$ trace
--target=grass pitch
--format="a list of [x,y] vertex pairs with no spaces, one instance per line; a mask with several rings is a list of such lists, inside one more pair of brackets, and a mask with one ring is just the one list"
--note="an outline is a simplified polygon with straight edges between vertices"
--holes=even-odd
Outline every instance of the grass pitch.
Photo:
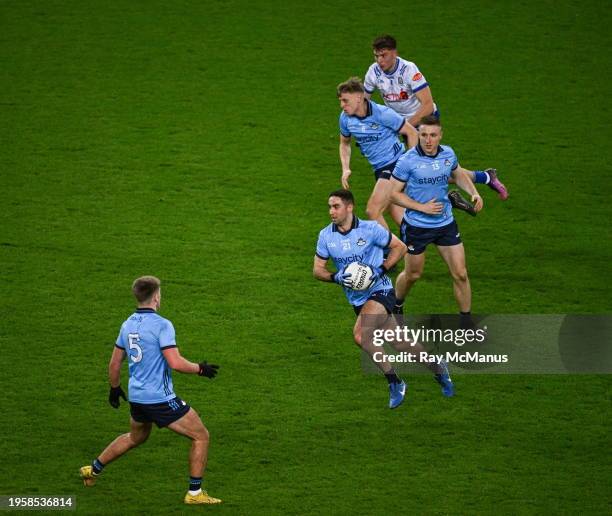
[[[317,231],[327,223],[326,195],[339,184],[336,83],[365,72],[371,61],[370,39],[385,31],[398,37],[400,55],[417,63],[428,80],[445,124],[445,138],[466,168],[497,167],[512,196],[503,204],[484,188],[485,211],[475,219],[457,216],[466,245],[476,313],[603,313],[612,311],[609,159],[610,9],[606,2],[456,2],[383,8],[357,0],[328,4],[242,2],[64,2],[4,1],[0,6],[0,206],[2,391],[0,494],[76,494],[79,513],[179,513],[186,484],[188,440],[155,430],[147,444],[108,467],[95,489],[83,489],[76,472],[128,425],[127,406],[115,412],[107,404],[106,366],[120,325],[133,307],[128,285],[136,275],[155,274],[165,283],[162,314],[174,322],[183,355],[222,364],[216,381],[174,374],[175,390],[200,412],[212,436],[206,485],[224,504],[206,511],[245,514],[539,513],[610,513],[610,378],[606,376],[459,376],[456,399],[446,401],[428,376],[410,377],[408,398],[400,410],[388,411],[385,380],[361,374],[357,350],[350,340],[353,315],[338,288],[312,280],[311,269]],[[450,281],[441,260],[430,251],[425,275],[409,297],[408,309],[419,313],[455,311]],[[352,183],[361,211],[373,182],[367,163],[354,150]]]

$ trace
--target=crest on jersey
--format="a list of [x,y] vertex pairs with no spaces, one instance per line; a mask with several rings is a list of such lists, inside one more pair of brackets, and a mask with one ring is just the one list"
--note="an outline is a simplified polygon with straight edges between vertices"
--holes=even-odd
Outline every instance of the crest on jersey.
[[359,246],[363,246],[366,245],[367,242],[362,238],[359,238],[357,242],[358,247]]
[[423,77],[421,73],[419,72],[417,72],[417,73],[413,75],[412,80],[414,81],[418,81],[422,79]]
[[400,75],[400,77],[398,77],[398,84],[403,85],[404,83],[403,79]]
[[444,165],[446,166],[450,166],[451,164],[449,160],[447,159],[445,159]]
[[377,129],[381,126],[380,125],[374,122],[370,124],[370,128],[373,129]]
[[346,251],[351,249],[351,244],[350,240],[346,239],[348,240],[343,240],[341,241],[342,247],[342,249]]

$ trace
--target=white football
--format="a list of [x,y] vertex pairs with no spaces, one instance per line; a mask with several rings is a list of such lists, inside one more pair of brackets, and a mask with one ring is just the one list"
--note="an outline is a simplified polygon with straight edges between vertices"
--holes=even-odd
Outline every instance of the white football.
[[351,288],[358,291],[367,290],[371,286],[372,282],[370,279],[373,274],[372,269],[368,265],[357,262],[353,262],[346,267],[345,272],[351,275],[350,277],[352,284]]

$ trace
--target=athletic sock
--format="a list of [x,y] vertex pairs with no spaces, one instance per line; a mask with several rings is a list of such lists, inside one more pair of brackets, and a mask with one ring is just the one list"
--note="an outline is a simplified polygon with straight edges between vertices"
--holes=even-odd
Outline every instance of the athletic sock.
[[92,468],[94,476],[95,475],[99,475],[103,470],[105,466],[106,465],[99,460],[100,459],[95,459],[92,464]]
[[460,310],[460,327],[463,329],[470,329],[474,327],[474,325],[471,314],[471,311],[465,312],[461,312]]
[[401,383],[401,379],[397,376],[395,372],[392,369],[392,372],[384,374],[389,384],[394,383]]
[[474,183],[484,184],[488,184],[490,181],[490,177],[488,173],[484,171],[474,171],[475,178],[474,179]]
[[189,494],[192,495],[198,495],[201,490],[202,481],[202,477],[190,477],[189,490]]

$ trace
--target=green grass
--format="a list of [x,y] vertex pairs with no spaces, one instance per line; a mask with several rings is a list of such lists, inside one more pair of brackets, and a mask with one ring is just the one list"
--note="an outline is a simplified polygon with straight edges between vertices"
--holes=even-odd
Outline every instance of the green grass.
[[[207,512],[250,514],[533,513],[609,513],[612,507],[609,422],[611,415],[610,376],[459,376],[457,399],[443,400],[428,376],[411,377],[408,400],[398,411],[387,411],[385,381],[361,373],[358,352],[351,340],[352,313],[338,288],[312,280],[311,269],[317,233],[327,223],[326,194],[339,184],[336,84],[352,75],[363,75],[371,61],[370,39],[384,31],[398,36],[401,56],[415,61],[428,79],[445,124],[445,138],[467,168],[497,166],[512,195],[506,204],[484,189],[485,211],[475,219],[458,216],[467,251],[476,313],[604,313],[612,311],[609,142],[611,10],[605,1],[440,2],[434,5],[379,6],[357,0],[332,3],[264,2],[80,2],[4,1],[0,6],[0,222],[2,391],[0,494],[76,494],[80,513],[180,513],[187,476],[188,440],[156,430],[147,444],[108,467],[96,488],[84,491],[75,472],[128,426],[127,406],[115,412],[107,404],[106,366],[120,325],[133,307],[128,285],[138,274],[155,274],[165,282],[162,314],[174,322],[183,355],[222,364],[215,382],[174,374],[175,390],[200,412],[212,435],[207,487],[226,503]],[[417,313],[456,311],[448,275],[437,254],[430,252],[424,276],[407,303]],[[353,187],[362,211],[373,180],[366,161],[353,152]]]

